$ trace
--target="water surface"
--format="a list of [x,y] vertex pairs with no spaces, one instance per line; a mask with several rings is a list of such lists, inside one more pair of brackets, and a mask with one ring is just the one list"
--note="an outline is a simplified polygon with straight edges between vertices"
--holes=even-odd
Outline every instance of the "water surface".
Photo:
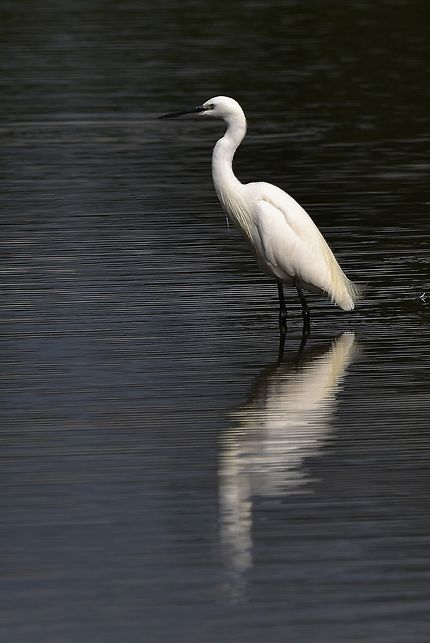
[[[2,52],[2,301],[1,546],[2,639],[9,643],[127,641],[206,643],[303,641],[308,642],[424,643],[430,636],[429,298],[430,293],[428,161],[428,6],[419,2],[328,2],[154,3],[127,2],[4,4],[0,29]],[[344,313],[312,295],[313,333],[300,355],[300,309],[293,292],[288,292],[290,326],[283,363],[277,363],[276,288],[259,273],[238,234],[227,226],[210,182],[210,149],[221,131],[217,124],[156,121],[157,115],[223,93],[239,99],[249,118],[249,135],[237,155],[236,170],[242,180],[269,180],[288,190],[315,218],[351,278],[367,284],[366,297],[354,313]]]

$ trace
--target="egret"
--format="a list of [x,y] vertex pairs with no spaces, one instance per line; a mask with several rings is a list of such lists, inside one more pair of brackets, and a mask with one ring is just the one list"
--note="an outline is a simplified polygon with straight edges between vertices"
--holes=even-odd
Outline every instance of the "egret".
[[239,103],[230,97],[217,96],[196,107],[166,114],[159,118],[173,118],[186,114],[194,114],[198,117],[222,119],[226,125],[226,131],[216,144],[212,154],[212,172],[215,189],[220,202],[229,217],[245,237],[261,270],[277,282],[279,301],[279,325],[282,334],[287,330],[287,312],[283,288],[284,283],[295,287],[301,304],[305,333],[310,332],[310,311],[302,290],[326,295],[343,310],[353,310],[360,295],[360,288],[347,278],[322,234],[306,211],[289,195],[277,186],[264,182],[241,183],[234,174],[232,165],[235,152],[245,136],[247,127],[246,117]]

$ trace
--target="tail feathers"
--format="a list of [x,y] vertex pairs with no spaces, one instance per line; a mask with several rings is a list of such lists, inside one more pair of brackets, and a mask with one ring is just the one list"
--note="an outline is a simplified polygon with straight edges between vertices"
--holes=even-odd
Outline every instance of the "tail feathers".
[[361,287],[348,279],[336,259],[333,253],[321,234],[319,237],[319,249],[324,256],[326,269],[323,284],[323,290],[328,294],[332,301],[344,310],[348,311],[354,309],[357,302],[361,297],[363,292]]
[[362,295],[362,290],[360,286],[348,279],[330,249],[326,245],[326,263],[327,269],[324,287],[325,292],[330,296],[331,300],[344,310],[349,311],[354,309],[355,305]]
[[340,280],[338,276],[338,282],[332,292],[329,292],[333,301],[341,308],[344,310],[349,311],[354,309],[357,302],[363,295],[363,289],[357,284],[348,279],[345,274],[341,271],[342,275],[341,283],[339,283]]

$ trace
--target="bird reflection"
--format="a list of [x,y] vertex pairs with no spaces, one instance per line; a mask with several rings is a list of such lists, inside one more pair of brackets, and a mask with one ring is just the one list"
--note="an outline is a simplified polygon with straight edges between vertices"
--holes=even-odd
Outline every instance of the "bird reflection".
[[282,497],[294,493],[305,493],[311,481],[304,465],[306,458],[316,456],[332,430],[332,417],[336,404],[336,392],[355,351],[355,337],[353,333],[345,333],[322,350],[301,352],[294,358],[266,369],[255,383],[249,402],[232,415],[234,425],[223,435],[219,468],[219,517],[221,545],[227,566],[236,578],[236,590],[240,592],[240,579],[245,571],[252,566],[252,504],[255,497]]

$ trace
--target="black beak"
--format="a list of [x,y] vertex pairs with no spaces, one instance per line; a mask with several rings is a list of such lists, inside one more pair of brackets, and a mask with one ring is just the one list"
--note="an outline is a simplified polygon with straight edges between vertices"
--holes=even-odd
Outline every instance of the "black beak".
[[165,119],[174,118],[182,115],[201,112],[205,111],[208,108],[201,106],[200,106],[192,108],[176,112],[165,114],[158,117],[160,119]]

